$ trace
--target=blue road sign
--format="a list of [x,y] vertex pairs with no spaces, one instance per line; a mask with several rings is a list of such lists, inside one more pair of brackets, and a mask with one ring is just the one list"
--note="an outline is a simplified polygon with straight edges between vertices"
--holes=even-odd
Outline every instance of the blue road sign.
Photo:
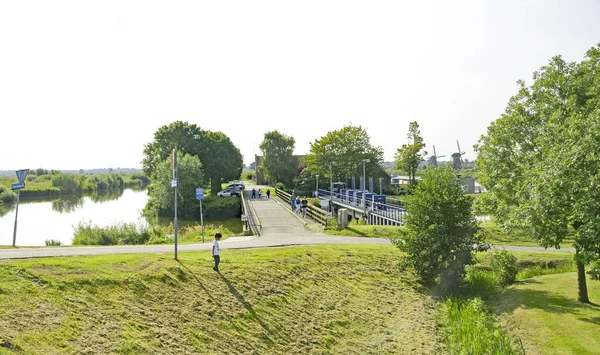
[[199,199],[203,199],[204,197],[204,189],[202,188],[196,188],[196,198]]
[[171,186],[174,188],[178,186],[178,180],[176,179],[172,179],[171,182]]
[[11,187],[12,190],[16,189],[20,189],[25,187],[25,184],[23,183],[18,183],[16,184],[12,184]]

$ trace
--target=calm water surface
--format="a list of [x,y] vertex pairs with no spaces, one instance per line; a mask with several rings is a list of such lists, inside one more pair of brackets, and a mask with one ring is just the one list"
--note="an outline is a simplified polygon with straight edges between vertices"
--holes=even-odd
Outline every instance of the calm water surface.
[[[93,225],[106,226],[121,222],[141,224],[147,223],[141,213],[148,199],[146,189],[137,190],[125,189],[87,196],[66,198],[49,201],[32,200],[28,201],[22,201],[19,205],[18,224],[16,246],[44,246],[47,239],[53,239],[61,241],[63,245],[72,245],[73,229],[81,222],[89,223]],[[0,211],[0,245],[12,245],[15,211],[14,207],[11,209]]]

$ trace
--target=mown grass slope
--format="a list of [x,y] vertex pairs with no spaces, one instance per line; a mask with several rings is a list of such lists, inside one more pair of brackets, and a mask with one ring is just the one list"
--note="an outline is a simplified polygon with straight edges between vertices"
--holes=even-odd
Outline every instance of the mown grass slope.
[[174,353],[299,354],[323,353],[358,354],[408,353],[438,353],[442,351],[436,320],[435,304],[412,278],[398,268],[399,253],[394,246],[329,246],[223,251],[220,275],[212,271],[210,252],[180,253],[180,262],[172,260],[172,255],[130,255],[37,259],[0,262],[0,353],[22,352],[32,354],[77,353]]
[[600,283],[588,278],[588,289],[590,300],[595,304],[583,304],[577,301],[577,278],[576,273],[565,273],[560,274],[540,276],[522,281],[506,289],[498,298],[497,307],[505,326],[511,333],[520,337],[525,347],[527,354],[596,354],[600,353]]

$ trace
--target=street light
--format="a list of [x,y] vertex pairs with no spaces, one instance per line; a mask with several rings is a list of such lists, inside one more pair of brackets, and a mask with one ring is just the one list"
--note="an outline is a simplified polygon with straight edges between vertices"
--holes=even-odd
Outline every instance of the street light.
[[330,162],[329,165],[330,184],[330,204],[329,202],[330,208],[330,212],[332,212],[332,208],[331,203],[332,205],[333,189],[332,171],[332,166],[334,163],[335,162]]
[[370,159],[364,159],[362,160],[363,166],[363,184],[362,188],[363,194],[363,209],[366,208],[366,163],[370,163]]
[[318,197],[318,182],[319,174],[316,174],[316,184],[315,197]]

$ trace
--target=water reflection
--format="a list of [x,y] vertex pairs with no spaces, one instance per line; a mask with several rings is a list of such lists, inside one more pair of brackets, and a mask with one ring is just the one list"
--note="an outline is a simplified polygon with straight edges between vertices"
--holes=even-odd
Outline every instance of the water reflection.
[[69,196],[67,197],[62,197],[58,200],[52,201],[52,210],[56,212],[63,213],[69,213],[73,212],[78,209],[82,208],[84,204],[83,196]]
[[[89,195],[90,199],[95,203],[102,203],[107,201],[116,200],[120,198],[123,195],[124,189],[110,189],[106,190],[96,191],[95,192]],[[138,191],[142,191],[140,190],[135,190]]]

